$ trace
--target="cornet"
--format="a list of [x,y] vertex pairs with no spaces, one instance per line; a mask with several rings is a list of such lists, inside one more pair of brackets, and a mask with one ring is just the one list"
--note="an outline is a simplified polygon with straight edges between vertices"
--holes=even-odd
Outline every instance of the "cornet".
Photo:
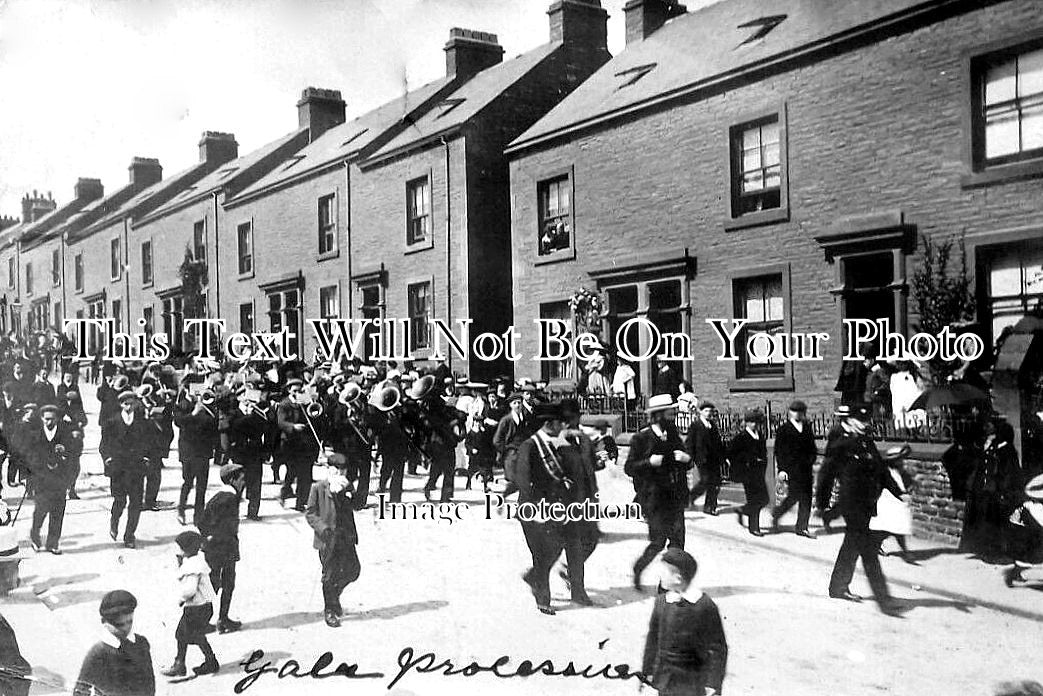
[[306,405],[304,409],[306,414],[311,418],[318,418],[322,416],[324,412],[324,408],[320,402],[312,401]]

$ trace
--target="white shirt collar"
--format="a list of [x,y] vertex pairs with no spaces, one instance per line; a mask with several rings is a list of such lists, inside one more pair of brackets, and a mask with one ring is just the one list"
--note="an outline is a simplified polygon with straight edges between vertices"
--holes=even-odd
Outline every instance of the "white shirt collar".
[[685,591],[680,593],[672,591],[667,593],[665,600],[670,603],[676,603],[683,599],[688,602],[694,604],[704,595],[703,591],[693,581]]
[[653,423],[651,426],[652,432],[661,439],[666,439],[666,432],[664,427],[657,423]]
[[44,434],[48,441],[52,441],[56,437],[57,431],[57,425],[53,428],[47,428],[45,425],[44,430]]
[[133,423],[135,416],[133,410],[129,413],[121,411],[121,417],[124,423],[129,426]]
[[803,432],[803,428],[804,424],[803,421],[797,421],[790,419],[789,421],[794,428],[799,432]]
[[[120,642],[118,638],[107,630],[103,629],[101,635],[101,642],[102,642],[114,648],[118,649],[120,646]],[[135,643],[137,637],[135,633],[131,632],[126,638],[126,642]]]

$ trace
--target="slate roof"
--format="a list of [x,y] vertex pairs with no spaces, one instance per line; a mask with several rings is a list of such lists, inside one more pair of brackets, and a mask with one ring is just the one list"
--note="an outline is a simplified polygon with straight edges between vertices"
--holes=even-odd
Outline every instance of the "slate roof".
[[298,138],[306,137],[308,129],[304,128],[296,130],[249,153],[221,166],[192,185],[182,190],[170,200],[149,213],[149,218],[163,216],[185,205],[233,183],[238,178],[247,174],[256,173],[258,167],[267,161],[269,157]]
[[125,203],[94,221],[74,237],[86,236],[142,209],[158,197],[169,196],[176,187],[189,185],[188,183],[200,177],[207,167],[207,163],[200,162],[184,170],[162,180],[144,189],[129,199]]
[[370,159],[380,159],[406,149],[422,141],[455,128],[465,123],[558,50],[565,50],[562,43],[549,43],[536,48],[526,53],[481,71],[450,94],[439,104],[418,117],[415,122],[372,155]]
[[516,150],[570,130],[599,122],[707,86],[776,61],[822,47],[874,25],[903,18],[944,5],[956,5],[960,0],[862,0],[838,2],[834,0],[725,0],[672,19],[646,39],[627,47],[512,143],[509,150]]
[[451,78],[445,77],[424,85],[353,119],[328,130],[313,142],[297,152],[284,163],[236,195],[230,204],[234,204],[267,189],[275,187],[315,170],[356,155],[390,129],[400,124],[406,116],[427,102],[451,82]]

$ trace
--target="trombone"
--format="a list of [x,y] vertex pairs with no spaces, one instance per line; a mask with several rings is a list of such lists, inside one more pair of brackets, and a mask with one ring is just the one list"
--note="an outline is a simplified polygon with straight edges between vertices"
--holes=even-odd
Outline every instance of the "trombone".
[[313,423],[312,419],[321,417],[324,411],[323,406],[318,401],[310,401],[306,403],[298,403],[309,427],[321,451],[323,448],[322,440],[318,435]]

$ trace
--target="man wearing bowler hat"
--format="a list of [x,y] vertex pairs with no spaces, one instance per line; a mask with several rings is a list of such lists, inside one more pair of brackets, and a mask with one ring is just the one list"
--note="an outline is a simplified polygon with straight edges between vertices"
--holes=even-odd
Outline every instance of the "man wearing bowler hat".
[[901,490],[889,473],[887,467],[868,432],[871,422],[871,411],[868,405],[851,406],[850,414],[843,422],[844,433],[827,446],[818,484],[816,504],[820,510],[828,504],[834,480],[840,479],[840,492],[837,507],[845,519],[846,527],[843,541],[836,560],[829,585],[829,595],[833,598],[859,602],[862,598],[850,591],[849,584],[853,576],[856,562],[860,556],[876,602],[883,613],[897,617],[901,612],[890,595],[878,558],[878,547],[869,528],[881,491],[886,487],[897,499],[903,495]]
[[793,400],[789,406],[789,419],[776,430],[775,455],[778,466],[778,478],[788,485],[786,497],[772,511],[772,528],[777,531],[779,518],[791,509],[794,505],[798,506],[797,520],[794,530],[796,534],[811,539],[816,538],[808,530],[813,491],[813,466],[818,453],[811,425],[805,421],[806,405],[802,400]]
[[136,548],[135,535],[142,505],[144,479],[151,432],[145,418],[139,412],[140,404],[137,394],[131,390],[125,390],[118,395],[119,412],[103,424],[99,450],[105,466],[105,472],[110,478],[110,487],[113,498],[110,520],[110,535],[113,541],[117,540],[119,523],[124,509],[127,509],[127,520],[124,535],[124,545],[128,548]]
[[669,541],[671,548],[683,549],[685,540],[684,511],[688,500],[687,473],[692,461],[685,449],[675,426],[676,404],[670,394],[660,394],[649,398],[647,409],[649,424],[633,436],[624,472],[633,478],[637,500],[647,521],[649,544],[633,566],[633,586],[640,590],[642,572]]
[[761,511],[770,500],[765,480],[767,461],[765,436],[762,431],[764,416],[762,412],[750,409],[744,413],[744,429],[732,438],[728,450],[728,458],[731,464],[732,479],[742,482],[745,496],[745,504],[735,512],[741,525],[745,514],[747,519],[749,532],[755,536],[764,536],[760,529],[759,519]]

